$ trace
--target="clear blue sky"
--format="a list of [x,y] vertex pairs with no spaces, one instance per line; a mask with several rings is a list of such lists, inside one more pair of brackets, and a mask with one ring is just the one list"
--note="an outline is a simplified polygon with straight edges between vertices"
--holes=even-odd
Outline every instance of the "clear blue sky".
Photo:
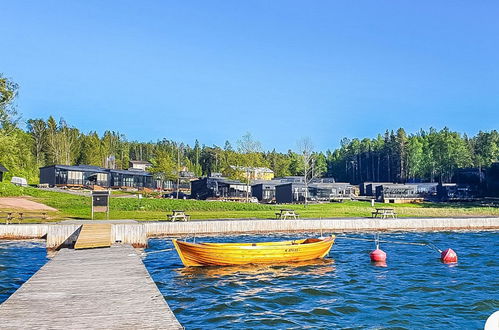
[[310,136],[319,150],[337,147],[342,137],[374,137],[378,132],[403,126],[410,132],[423,128],[448,126],[452,129],[473,134],[479,131],[499,128],[499,2],[495,1],[230,1],[99,1],[2,1],[0,17],[0,71],[20,84],[19,109],[25,118],[63,117],[71,124],[85,131],[118,130],[131,140],[154,141],[164,138],[193,143],[196,138],[206,145],[223,145],[226,139],[234,142],[248,130],[268,149],[286,150],[295,148],[299,137]]

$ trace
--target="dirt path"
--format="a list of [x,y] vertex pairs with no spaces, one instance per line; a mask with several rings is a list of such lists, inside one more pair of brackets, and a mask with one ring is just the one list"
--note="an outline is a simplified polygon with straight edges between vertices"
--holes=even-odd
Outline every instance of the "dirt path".
[[30,211],[57,211],[57,209],[48,206],[44,204],[32,201],[26,198],[18,197],[5,197],[0,199],[0,209],[5,209],[16,210],[20,209]]

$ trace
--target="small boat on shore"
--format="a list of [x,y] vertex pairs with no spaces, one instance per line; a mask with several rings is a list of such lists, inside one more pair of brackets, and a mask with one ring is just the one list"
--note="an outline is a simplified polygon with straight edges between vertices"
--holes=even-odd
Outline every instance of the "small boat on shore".
[[335,235],[324,238],[310,238],[298,240],[274,242],[242,243],[190,243],[174,239],[172,240],[182,262],[186,267],[195,266],[218,266],[252,264],[264,264],[303,261],[324,258],[328,253],[334,243]]

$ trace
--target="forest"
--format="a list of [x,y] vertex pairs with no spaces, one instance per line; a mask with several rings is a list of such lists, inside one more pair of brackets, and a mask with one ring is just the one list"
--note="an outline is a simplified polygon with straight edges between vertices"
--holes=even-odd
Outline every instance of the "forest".
[[[73,165],[84,164],[123,169],[127,169],[129,160],[146,160],[153,164],[151,171],[168,178],[174,178],[181,169],[187,169],[197,176],[208,175],[216,171],[230,176],[230,165],[243,166],[262,166],[271,168],[277,177],[304,174],[303,150],[298,147],[285,153],[261,150],[260,143],[248,133],[233,144],[226,140],[223,146],[207,146],[197,140],[191,145],[165,138],[154,142],[127,141],[126,134],[109,130],[100,135],[95,131],[83,132],[61,118],[41,118],[23,119],[15,103],[19,87],[13,80],[0,75],[0,161],[9,171],[5,177],[19,176],[27,178],[30,183],[38,183],[38,167],[56,164]],[[324,151],[313,150],[310,157],[314,176],[334,177],[337,181],[356,183],[367,181],[394,182],[450,182],[456,169],[471,167],[486,169],[491,163],[499,160],[499,133],[495,130],[478,132],[474,137],[444,128],[439,130],[432,128],[411,133],[401,128],[395,130],[387,130],[373,138],[343,138],[338,149]]]

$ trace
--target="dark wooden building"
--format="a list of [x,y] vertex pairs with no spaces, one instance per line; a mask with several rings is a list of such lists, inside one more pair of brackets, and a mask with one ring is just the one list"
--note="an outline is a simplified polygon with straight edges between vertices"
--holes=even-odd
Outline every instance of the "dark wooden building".
[[101,167],[85,165],[72,166],[68,165],[53,165],[40,168],[40,184],[47,184],[51,186],[91,186],[96,185],[104,187],[109,187],[109,174],[107,170]]
[[444,183],[438,185],[437,190],[438,199],[441,201],[471,201],[476,199],[479,195],[478,186],[476,185],[465,184],[451,183]]
[[0,165],[0,182],[4,181],[3,180],[3,177],[4,173],[8,172],[7,168],[5,168],[1,163]]
[[[298,182],[293,182],[289,183],[286,183],[275,186],[275,197],[276,203],[282,204],[283,203],[292,203],[297,202],[304,201],[305,197],[305,184]],[[310,194],[307,195],[310,196]]]
[[308,184],[307,189],[305,188],[305,184],[302,182],[298,182],[282,183],[275,186],[275,197],[276,203],[290,203],[305,202],[305,193],[308,188],[307,197],[308,201],[329,201],[353,198],[355,187],[348,183],[343,183],[321,182],[321,180],[316,181]]
[[360,195],[363,196],[375,196],[376,194],[376,187],[383,185],[385,185],[394,184],[391,182],[364,182],[359,185]]
[[116,170],[112,169],[108,170],[110,175],[109,180],[109,187],[114,188],[132,188],[141,189],[146,188],[153,189],[155,186],[155,182],[152,175],[148,172],[143,171],[139,170]]
[[309,186],[309,190],[311,199],[319,201],[329,201],[338,200],[351,199],[354,195],[354,188],[351,184],[347,183],[311,183]]
[[437,196],[437,191],[438,183],[434,182],[432,183],[412,183],[409,185],[415,185],[417,188],[417,192],[418,196],[423,198],[427,200],[435,200]]
[[389,203],[401,203],[419,201],[423,201],[423,198],[418,195],[417,185],[395,184],[383,184],[377,186],[375,195],[378,202]]
[[252,196],[257,198],[259,202],[267,203],[275,201],[276,186],[282,184],[281,182],[273,180],[269,181],[265,181],[253,183],[251,187],[252,191]]
[[495,162],[487,170],[486,186],[487,196],[492,197],[499,197],[499,162]]
[[[239,181],[226,179],[221,177],[205,177],[197,180],[191,181],[191,196],[192,198],[204,200],[208,198],[216,198],[220,199],[227,198],[246,198],[246,184]],[[249,195],[251,197],[251,190]]]
[[40,168],[40,183],[55,186],[79,187],[92,186],[96,185],[107,188],[134,188],[138,189],[147,188],[154,188],[154,183],[152,174],[144,171],[134,170],[135,171],[106,169],[97,166],[83,165],[74,166],[64,165],[53,165]]

